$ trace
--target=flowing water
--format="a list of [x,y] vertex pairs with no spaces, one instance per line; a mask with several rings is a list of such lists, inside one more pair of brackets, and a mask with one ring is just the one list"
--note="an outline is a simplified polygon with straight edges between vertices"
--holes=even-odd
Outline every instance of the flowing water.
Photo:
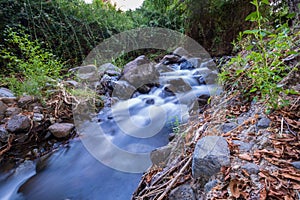
[[[37,200],[41,199],[48,200],[70,199],[113,200],[128,200],[136,188],[142,175],[141,169],[145,169],[151,165],[149,153],[156,148],[168,144],[168,135],[172,130],[172,126],[176,121],[185,122],[189,119],[189,109],[198,96],[210,94],[211,88],[216,87],[213,85],[204,85],[199,80],[199,75],[195,75],[198,69],[188,70],[178,70],[171,72],[161,73],[160,80],[160,87],[153,87],[148,94],[142,94],[136,93],[133,98],[124,101],[120,101],[111,107],[104,108],[92,122],[88,121],[82,124],[82,128],[85,133],[78,138],[71,141],[67,146],[63,146],[57,151],[45,159],[33,162],[27,161],[12,171],[0,174],[0,199],[20,199]],[[181,78],[192,88],[186,91],[174,93],[169,91],[164,87],[168,80],[175,80]],[[143,155],[141,162],[134,163],[127,155],[129,151],[133,155]],[[98,127],[102,133],[97,134]],[[125,154],[119,153],[121,148]],[[122,170],[125,166],[126,170]]]

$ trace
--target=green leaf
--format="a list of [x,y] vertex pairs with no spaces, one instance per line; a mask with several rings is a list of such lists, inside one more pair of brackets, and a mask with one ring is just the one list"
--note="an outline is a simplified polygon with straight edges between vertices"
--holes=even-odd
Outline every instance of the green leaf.
[[254,93],[253,92],[257,91],[257,88],[252,88],[250,91],[250,93]]
[[244,19],[247,21],[254,21],[258,18],[259,14],[257,11],[255,11],[251,13]]
[[271,3],[267,0],[262,0],[262,4],[263,3],[267,5],[269,5]]
[[250,45],[246,47],[246,50],[250,51],[254,46],[252,45]]
[[242,33],[247,34],[256,34],[260,32],[260,30],[256,29],[252,29],[254,30],[246,30]]

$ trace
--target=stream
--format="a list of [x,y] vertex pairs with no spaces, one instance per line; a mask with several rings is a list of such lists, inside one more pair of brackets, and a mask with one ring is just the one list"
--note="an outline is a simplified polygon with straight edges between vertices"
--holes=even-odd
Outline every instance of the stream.
[[[17,168],[5,173],[0,172],[0,200],[37,200],[41,199],[52,200],[82,199],[87,200],[128,200],[137,187],[143,172],[151,166],[150,152],[169,143],[169,135],[176,123],[185,123],[189,118],[191,107],[199,96],[209,97],[216,86],[212,84],[204,84],[202,72],[210,71],[205,65],[200,68],[182,69],[181,63],[171,65],[172,71],[166,72],[160,72],[159,86],[153,86],[147,94],[135,93],[129,100],[120,100],[111,107],[104,107],[93,120],[82,123],[79,129],[81,136],[72,140],[66,145],[62,146],[55,152],[45,158],[34,161],[26,161]],[[170,91],[173,82],[175,87],[182,88],[177,91]]]

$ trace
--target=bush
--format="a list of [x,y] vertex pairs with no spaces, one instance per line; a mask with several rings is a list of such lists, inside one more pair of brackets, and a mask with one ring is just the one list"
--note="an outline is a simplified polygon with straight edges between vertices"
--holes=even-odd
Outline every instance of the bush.
[[261,9],[269,5],[268,0],[253,0],[251,3],[256,6],[256,10],[247,16],[246,20],[256,23],[257,28],[252,30],[247,30],[240,34],[238,41],[235,45],[241,52],[223,67],[223,71],[220,75],[220,79],[227,89],[237,90],[247,97],[256,99],[266,103],[269,108],[273,108],[275,109],[288,103],[285,99],[280,96],[281,92],[292,93],[295,91],[288,90],[284,90],[279,83],[287,74],[291,70],[287,65],[283,59],[289,56],[298,53],[293,50],[299,39],[300,32],[293,33],[287,23],[280,25],[278,25],[275,31],[273,27],[268,26],[268,19],[262,15]]
[[57,85],[57,82],[60,77],[60,72],[63,67],[63,63],[56,58],[51,52],[46,50],[42,48],[40,43],[36,40],[31,40],[29,35],[24,33],[22,30],[14,30],[11,28],[7,28],[4,34],[5,36],[5,43],[0,46],[0,53],[1,59],[5,64],[5,68],[6,73],[2,74],[1,80],[2,84],[6,85],[14,92],[18,95],[26,94],[41,97],[44,95],[43,91],[48,87],[52,87]]

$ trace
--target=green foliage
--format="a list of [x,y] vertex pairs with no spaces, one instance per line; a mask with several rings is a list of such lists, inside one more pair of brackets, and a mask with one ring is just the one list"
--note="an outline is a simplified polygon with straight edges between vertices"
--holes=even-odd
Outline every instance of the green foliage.
[[232,59],[224,66],[223,71],[220,75],[220,79],[223,84],[228,87],[229,86],[234,90],[240,91],[244,96],[253,98],[267,103],[268,106],[275,109],[282,105],[284,105],[288,102],[279,95],[283,92],[286,93],[290,93],[290,90],[284,90],[279,83],[287,74],[290,70],[284,61],[287,56],[298,53],[290,49],[295,46],[295,42],[300,34],[300,33],[292,33],[290,28],[286,23],[278,26],[275,30],[267,25],[268,19],[262,15],[261,9],[262,9],[269,4],[268,0],[253,0],[251,3],[256,6],[256,11],[249,14],[246,19],[257,24],[257,28],[255,29],[245,31],[239,35],[239,42],[234,44],[243,52]]
[[5,66],[6,74],[10,74],[1,77],[2,84],[8,85],[10,89],[18,95],[26,94],[35,96],[42,97],[43,91],[47,87],[55,86],[60,76],[60,72],[63,66],[62,62],[59,61],[51,52],[46,50],[42,48],[40,43],[36,40],[31,40],[29,35],[19,30],[13,30],[12,28],[8,28],[4,33],[5,37],[5,43],[0,46],[0,52],[1,60],[4,60]]

